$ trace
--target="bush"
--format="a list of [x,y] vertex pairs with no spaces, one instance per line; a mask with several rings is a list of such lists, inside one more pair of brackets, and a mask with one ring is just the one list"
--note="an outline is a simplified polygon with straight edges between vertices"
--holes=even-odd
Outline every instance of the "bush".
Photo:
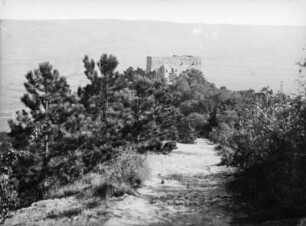
[[204,136],[204,131],[205,126],[208,122],[208,115],[204,114],[201,114],[194,112],[190,114],[189,113],[188,118],[190,122],[191,127],[194,128],[198,136]]
[[0,177],[0,224],[4,222],[6,218],[9,211],[15,209],[18,205],[18,199],[16,189],[14,185],[7,174],[1,174]]
[[178,138],[178,142],[184,143],[191,144],[195,142],[196,137],[194,133],[194,131],[190,124],[190,122],[188,118],[184,116],[180,116],[177,121]]
[[218,127],[213,128],[210,134],[210,138],[211,140],[224,146],[229,146],[227,147],[233,146],[232,143],[233,138],[235,131],[234,127],[233,129],[229,124],[224,123],[220,123],[218,126]]
[[22,154],[15,151],[9,144],[6,143],[0,146],[2,150],[0,154],[0,223],[4,222],[10,210],[12,210],[18,207],[19,203],[18,195],[16,186],[17,182],[12,169],[17,163]]
[[132,186],[134,188],[139,187],[143,181],[147,178],[148,174],[148,169],[146,164],[146,160],[145,156],[137,154],[135,150],[130,147],[125,150],[121,150],[120,154],[115,159],[110,162],[108,169],[108,175],[107,179],[111,181],[113,180],[118,182],[121,183],[125,183]]
[[50,169],[52,169],[52,172],[50,172],[50,177],[52,177],[54,181],[59,184],[66,184],[70,182],[74,181],[83,175],[85,169],[85,165],[83,161],[82,160],[82,153],[77,150],[73,152],[75,153],[69,153],[69,155],[61,157],[54,158],[49,164],[50,165]]
[[111,161],[106,165],[102,166],[98,171],[101,175],[100,181],[94,185],[93,190],[93,196],[103,197],[101,198],[112,196],[119,196],[125,194],[132,194],[134,189],[140,187],[144,180],[147,179],[149,172],[145,156],[138,154],[135,150],[131,148],[127,148],[126,150],[120,150],[118,156]]
[[[298,97],[290,97],[283,94],[274,94],[270,89],[264,89],[261,93],[257,95],[255,104],[251,105],[241,110],[237,126],[233,127],[226,125],[219,124],[218,128],[212,130],[211,135],[214,139],[222,144],[233,148],[226,151],[222,150],[223,159],[223,163],[227,165],[237,167],[239,170],[236,179],[232,184],[232,188],[253,204],[258,207],[266,209],[273,208],[280,212],[287,212],[287,215],[282,217],[297,216],[306,210],[304,205],[305,201],[304,194],[306,190],[306,183],[304,179],[306,175],[306,113],[306,104],[305,99]],[[283,211],[288,208],[291,211]]]

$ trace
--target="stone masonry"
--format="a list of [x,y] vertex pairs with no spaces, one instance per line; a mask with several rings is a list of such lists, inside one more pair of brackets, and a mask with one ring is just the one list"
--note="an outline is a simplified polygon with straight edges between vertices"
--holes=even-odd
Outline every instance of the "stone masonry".
[[188,69],[196,69],[201,70],[201,58],[197,56],[192,56],[188,55],[180,56],[173,55],[172,57],[156,57],[148,56],[147,59],[147,63],[146,72],[148,73],[152,71],[156,71],[160,74],[165,76],[167,79],[170,74],[174,74],[178,75],[182,72]]

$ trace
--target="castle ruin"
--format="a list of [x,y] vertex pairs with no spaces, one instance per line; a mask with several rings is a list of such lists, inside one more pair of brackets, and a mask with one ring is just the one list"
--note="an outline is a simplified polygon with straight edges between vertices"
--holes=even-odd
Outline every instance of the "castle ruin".
[[182,72],[188,69],[196,69],[201,70],[201,58],[197,56],[192,56],[188,55],[180,56],[173,55],[172,57],[156,57],[148,56],[147,59],[147,63],[146,72],[148,73],[154,71],[166,77],[167,79],[170,74],[174,74],[178,75]]

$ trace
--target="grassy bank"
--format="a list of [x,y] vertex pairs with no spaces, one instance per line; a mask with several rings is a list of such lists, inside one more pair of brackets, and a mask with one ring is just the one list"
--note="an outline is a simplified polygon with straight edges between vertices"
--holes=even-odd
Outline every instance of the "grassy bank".
[[126,194],[132,195],[136,195],[136,188],[140,187],[147,178],[149,174],[149,170],[147,164],[146,156],[138,154],[132,149],[125,149],[112,160],[104,164],[99,164],[89,173],[85,174],[82,178],[77,180],[73,183],[62,186],[56,186],[50,189],[43,200],[32,204],[31,206],[24,209],[20,209],[13,213],[13,215],[7,219],[4,225],[14,225],[23,222],[27,225],[100,225],[100,223],[107,219],[107,207],[112,199],[118,199]]
[[59,198],[73,195],[77,195],[86,199],[95,198],[101,198],[101,199],[114,196],[121,196],[125,194],[134,194],[136,188],[140,187],[143,182],[149,175],[149,170],[146,163],[146,157],[137,153],[132,149],[127,149],[118,154],[119,155],[112,160],[103,164],[97,165],[93,171],[85,175],[79,180],[71,184],[51,189],[46,198]]

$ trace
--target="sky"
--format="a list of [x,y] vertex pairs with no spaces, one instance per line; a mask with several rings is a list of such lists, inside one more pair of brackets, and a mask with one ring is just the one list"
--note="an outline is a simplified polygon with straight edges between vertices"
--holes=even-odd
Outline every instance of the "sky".
[[0,0],[0,19],[112,19],[135,20],[150,20],[167,21],[185,23],[211,23],[234,24],[267,25],[294,26],[306,26],[306,0]]

